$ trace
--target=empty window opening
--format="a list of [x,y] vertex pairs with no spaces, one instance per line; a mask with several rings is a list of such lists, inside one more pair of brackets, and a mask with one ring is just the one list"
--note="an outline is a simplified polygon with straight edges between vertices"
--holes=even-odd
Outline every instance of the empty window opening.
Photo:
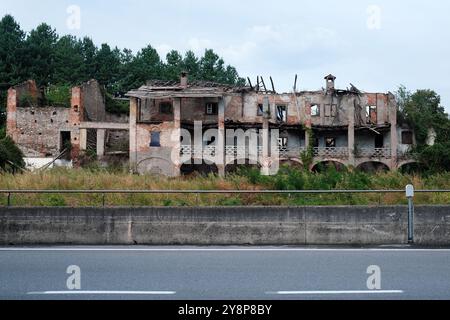
[[264,105],[262,104],[258,104],[257,112],[257,116],[263,116],[264,114]]
[[402,132],[402,144],[407,145],[412,145],[413,143],[413,133],[410,131],[406,131]]
[[52,122],[50,123],[54,123],[54,120],[53,119],[49,120]]
[[206,106],[205,111],[206,115],[218,115],[218,103],[207,103]]
[[326,148],[335,148],[336,146],[336,139],[334,138],[326,138],[325,140]]
[[62,131],[60,134],[61,143],[60,148],[60,152],[70,149],[71,143],[71,132],[67,131]]
[[366,109],[366,123],[369,124],[377,124],[377,106],[367,106]]
[[377,135],[375,138],[375,148],[379,149],[384,148],[384,136],[382,135]]
[[169,115],[173,114],[173,108],[172,103],[168,102],[163,102],[159,104],[160,109],[160,113],[162,114]]
[[314,138],[314,140],[313,147],[315,148],[319,148],[320,144],[319,138]]
[[56,116],[57,114],[56,110],[54,113],[53,111],[53,116]]
[[333,104],[333,105],[328,104],[326,105],[325,106],[325,117],[336,117],[337,113],[337,105]]
[[161,147],[160,138],[161,133],[159,132],[151,132],[151,138],[150,147]]
[[280,122],[287,122],[287,107],[285,106],[277,106],[277,120]]
[[288,138],[286,137],[282,137],[278,139],[278,144],[280,148],[286,148],[288,145]]
[[316,104],[313,104],[311,107],[311,116],[315,117],[319,117],[320,115],[320,106]]
[[80,106],[76,105],[74,107],[74,112],[78,113],[79,111],[79,107]]

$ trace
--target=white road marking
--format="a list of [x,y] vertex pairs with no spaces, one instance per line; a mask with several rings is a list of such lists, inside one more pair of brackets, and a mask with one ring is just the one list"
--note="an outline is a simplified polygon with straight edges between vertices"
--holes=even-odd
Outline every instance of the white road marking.
[[23,251],[28,252],[402,252],[406,253],[411,252],[430,252],[434,253],[438,252],[445,253],[450,253],[450,249],[433,249],[385,248],[360,249],[318,248],[0,248],[0,252],[19,252]]
[[265,294],[272,295],[346,295],[344,294],[353,295],[357,295],[376,294],[402,294],[405,292],[402,290],[357,290],[353,291],[284,291],[272,292],[268,292]]
[[55,291],[33,292],[28,292],[27,295],[174,295],[177,293],[174,291],[79,291],[73,290],[75,291]]

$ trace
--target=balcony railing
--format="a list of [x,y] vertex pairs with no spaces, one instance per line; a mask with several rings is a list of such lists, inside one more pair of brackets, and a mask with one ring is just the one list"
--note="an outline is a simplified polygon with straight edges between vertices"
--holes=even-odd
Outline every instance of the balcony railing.
[[[256,149],[234,146],[226,146],[224,156],[228,159],[240,159],[261,158],[263,155],[263,149],[260,145]],[[183,156],[190,156],[196,158],[211,158],[216,156],[219,151],[216,146],[204,146],[203,148],[192,146],[181,146],[180,155]],[[349,156],[349,149],[346,147],[338,147],[334,148],[314,148],[314,158],[324,158],[347,159]],[[386,159],[392,158],[392,153],[390,148],[361,148],[356,151],[355,156],[357,158]],[[279,147],[278,150],[279,154],[279,158],[297,158],[308,149],[302,147]],[[412,157],[411,153],[398,151],[398,155],[399,159]]]
[[349,153],[349,149],[346,147],[334,147],[332,148],[314,148],[314,155],[315,157],[326,158],[348,158]]
[[194,146],[182,145],[180,151],[180,155],[183,156],[190,156],[192,157],[201,159],[202,158],[206,158],[215,157],[217,148],[214,146],[210,146],[198,147]]
[[390,148],[362,148],[357,150],[356,155],[357,157],[362,158],[368,158],[385,159],[389,159],[392,157],[392,153]]

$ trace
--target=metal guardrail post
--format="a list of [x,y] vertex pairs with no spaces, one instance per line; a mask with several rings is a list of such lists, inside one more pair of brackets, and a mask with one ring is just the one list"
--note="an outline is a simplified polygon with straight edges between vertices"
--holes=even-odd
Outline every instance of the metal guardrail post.
[[10,207],[11,205],[11,193],[8,193],[7,200],[7,206]]
[[414,194],[414,186],[412,185],[407,185],[406,188],[406,196],[408,200],[408,243],[413,245],[414,241],[414,206],[413,202]]

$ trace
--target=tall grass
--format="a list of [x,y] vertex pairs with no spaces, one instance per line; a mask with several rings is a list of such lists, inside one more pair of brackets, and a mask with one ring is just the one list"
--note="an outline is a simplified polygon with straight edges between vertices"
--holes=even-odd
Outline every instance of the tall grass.
[[[312,173],[283,167],[277,176],[262,176],[257,169],[244,169],[233,175],[222,178],[212,175],[171,178],[131,175],[126,172],[111,172],[105,169],[78,169],[74,170],[56,169],[38,173],[28,173],[16,175],[4,173],[0,175],[0,189],[7,190],[203,190],[336,190],[403,189],[410,182],[420,189],[450,189],[450,172],[428,176],[406,175],[397,172],[381,173],[371,175],[360,172],[341,172],[331,169],[323,173]],[[322,195],[271,195],[257,195],[253,194],[231,195],[223,194],[219,195],[207,194],[198,195],[106,194],[105,199],[106,206],[258,206],[337,205],[383,205],[406,204],[404,194],[330,194]],[[90,206],[103,206],[103,195],[67,194],[52,194],[38,195],[28,194],[26,195],[13,195],[11,203],[15,206],[67,206],[71,207]],[[418,204],[450,204],[450,194],[419,194],[414,201]],[[5,194],[0,194],[0,206],[6,204],[7,198]]]

